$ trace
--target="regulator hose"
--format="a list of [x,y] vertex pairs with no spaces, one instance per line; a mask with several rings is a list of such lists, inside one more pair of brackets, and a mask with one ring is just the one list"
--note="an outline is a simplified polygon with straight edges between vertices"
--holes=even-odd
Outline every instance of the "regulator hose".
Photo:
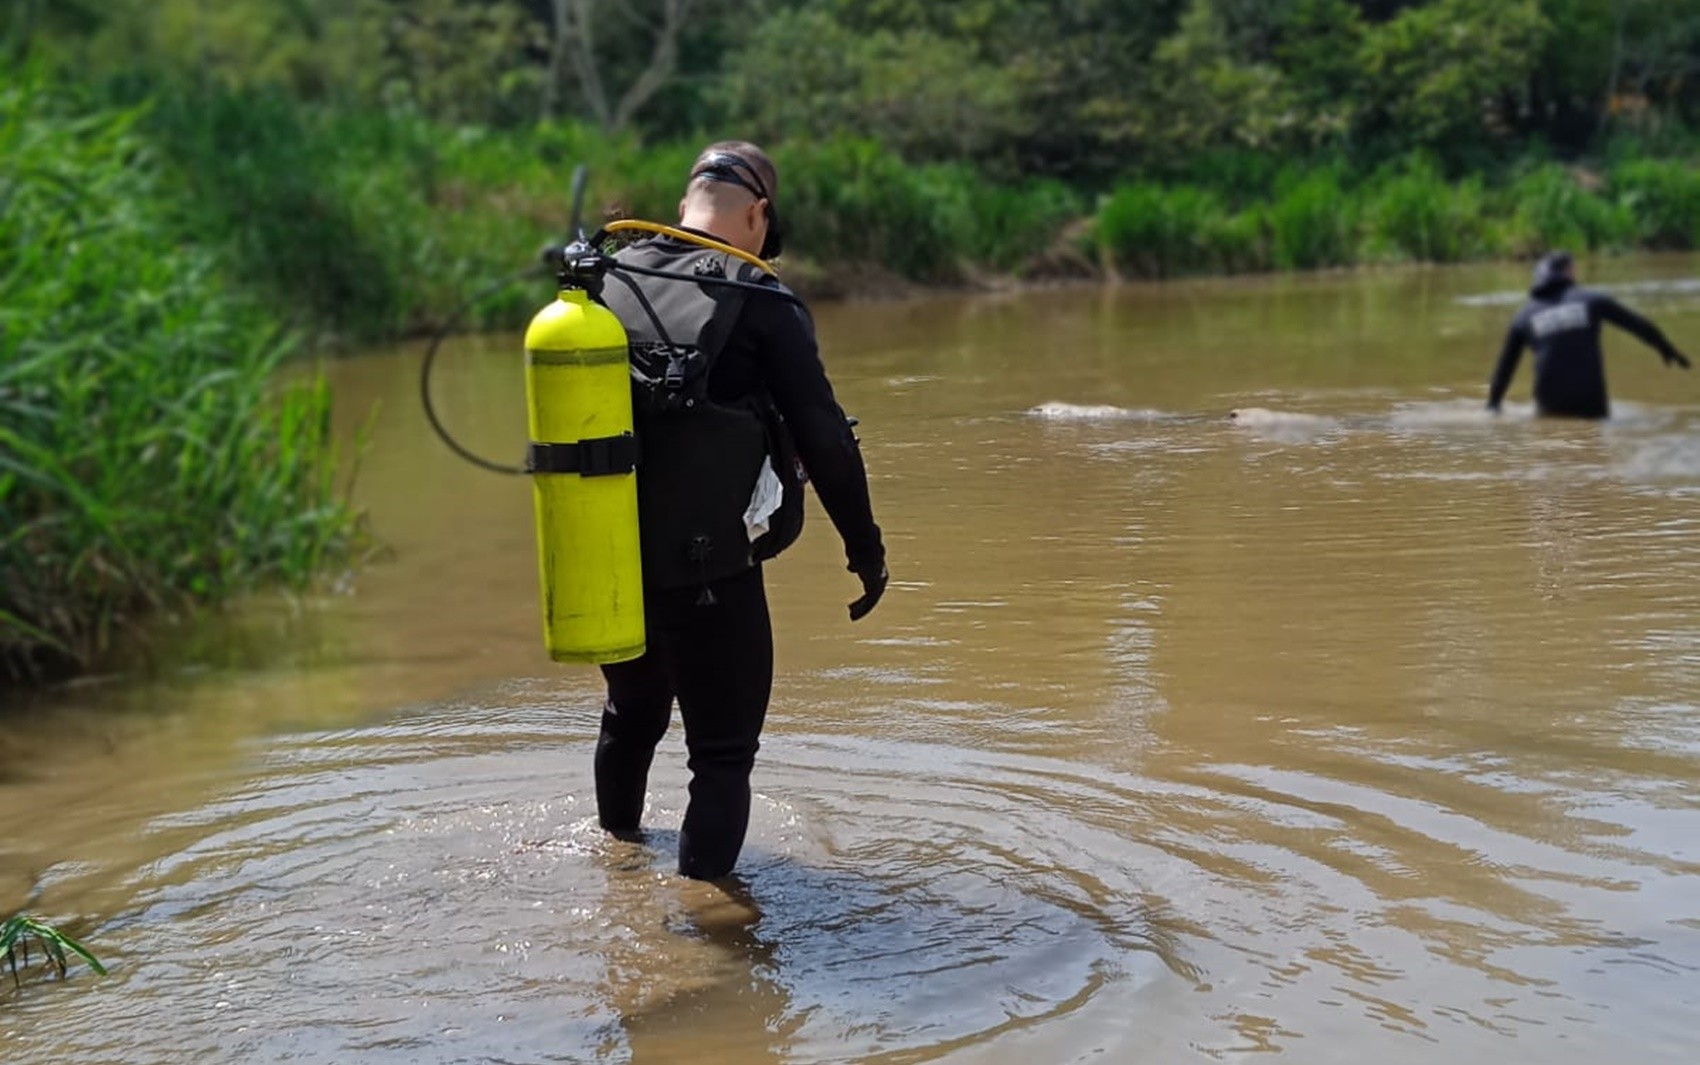
[[469,309],[517,281],[548,274],[548,268],[543,264],[536,264],[492,283],[459,305],[434,333],[423,358],[420,374],[420,397],[427,420],[440,439],[457,455],[469,463],[495,473],[519,475],[529,472],[522,466],[504,464],[481,457],[457,441],[442,422],[435,409],[430,385],[434,364],[442,342],[451,334]]

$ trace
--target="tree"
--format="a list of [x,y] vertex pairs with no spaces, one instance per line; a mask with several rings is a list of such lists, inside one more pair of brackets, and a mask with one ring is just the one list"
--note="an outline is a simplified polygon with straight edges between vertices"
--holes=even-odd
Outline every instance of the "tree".
[[1288,7],[1274,50],[1275,58],[1290,80],[1303,106],[1314,112],[1355,113],[1361,88],[1361,70],[1358,59],[1366,28],[1358,11],[1348,0],[1297,0]]
[[[563,84],[570,73],[579,90],[579,99],[590,118],[609,131],[626,130],[640,112],[675,77],[679,65],[681,37],[713,0],[549,0],[551,44],[542,105],[543,117],[554,117],[560,110]],[[631,45],[633,37],[648,44],[646,59],[636,64],[622,58],[644,50]],[[603,34],[611,25],[612,35]]]
[[1241,33],[1224,11],[1224,0],[1193,0],[1174,35],[1159,44],[1154,59],[1156,76],[1147,129],[1159,148],[1188,153],[1227,146],[1273,150],[1297,138],[1297,115],[1286,78],[1279,68],[1248,53],[1266,46],[1261,32]]
[[770,139],[809,135],[823,130],[876,139],[915,159],[981,157],[1020,134],[1022,121],[1015,87],[1004,73],[978,59],[971,44],[921,28],[862,32],[845,26],[826,10],[780,12],[760,25],[728,65],[721,90],[728,110],[750,122],[756,135]]
[[1503,131],[1505,113],[1517,111],[1549,28],[1536,0],[1506,0],[1486,5],[1475,0],[1436,0],[1406,8],[1388,22],[1369,28],[1359,55],[1370,101],[1370,128],[1397,146],[1426,148],[1451,154],[1461,145],[1477,144]]

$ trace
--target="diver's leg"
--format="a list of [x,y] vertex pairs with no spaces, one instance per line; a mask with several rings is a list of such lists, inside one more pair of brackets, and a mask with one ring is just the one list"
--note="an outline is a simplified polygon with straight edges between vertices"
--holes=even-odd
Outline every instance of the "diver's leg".
[[1536,413],[1542,417],[1598,420],[1610,418],[1609,403],[1604,396],[1592,397],[1579,401],[1573,399],[1556,402],[1537,402]]
[[1606,382],[1602,374],[1584,372],[1583,368],[1575,367],[1549,366],[1543,374],[1538,372],[1533,394],[1537,414],[1544,417],[1591,419],[1603,419],[1609,417],[1610,407]]
[[661,652],[652,644],[646,654],[634,661],[601,666],[608,690],[594,761],[597,804],[602,828],[619,834],[636,833],[643,811],[649,770],[657,747],[667,728],[674,698]]
[[760,566],[713,585],[715,605],[694,607],[689,637],[670,644],[672,675],[685,729],[691,774],[690,797],[681,832],[679,862],[682,875],[699,879],[717,879],[732,872],[746,834],[750,809],[750,779],[772,688],[773,648],[771,625]]

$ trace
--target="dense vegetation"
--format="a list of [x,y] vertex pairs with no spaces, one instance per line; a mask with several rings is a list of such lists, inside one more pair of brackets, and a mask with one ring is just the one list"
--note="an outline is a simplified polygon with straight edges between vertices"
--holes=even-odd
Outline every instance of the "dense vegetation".
[[[1698,176],[1686,165],[1700,103],[1700,0],[1073,0],[1052,4],[1005,0],[16,0],[6,32],[10,54],[48,61],[98,98],[120,106],[150,105],[140,127],[165,161],[188,238],[221,242],[240,280],[317,337],[358,342],[423,328],[478,282],[521,266],[566,223],[565,183],[573,162],[590,163],[596,202],[639,214],[669,216],[681,171],[703,138],[736,132],[777,146],[794,233],[793,277],[828,290],[842,277],[950,282],[984,272],[1117,270],[1147,275],[1527,254],[1550,242],[1593,248],[1694,246]],[[514,322],[536,294],[520,292],[483,309],[486,322]]]
[[134,129],[136,113],[84,113],[29,85],[0,86],[0,679],[89,663],[107,648],[117,626],[140,610],[213,598],[265,577],[302,582],[352,533],[352,520],[332,494],[326,394],[320,382],[278,389],[272,373],[289,350],[274,319],[223,281],[216,255],[178,242],[180,220],[168,217],[156,167]]
[[1585,152],[1612,128],[1660,129],[1692,120],[1699,105],[1700,3],[1693,0],[1262,0],[727,0],[13,0],[13,46],[65,57],[81,77],[144,87],[175,76],[233,88],[276,88],[298,99],[349,107],[411,110],[446,124],[523,128],[547,120],[580,119],[602,130],[668,141],[730,126],[770,140],[838,134],[875,139],[913,162],[955,160],[1001,176],[1019,173],[1105,181],[1160,160],[1183,165],[1201,151],[1236,146],[1288,156],[1323,150],[1365,160],[1424,150],[1465,165],[1516,156],[1537,140],[1564,154]]
[[[14,0],[0,9],[0,672],[99,656],[116,623],[143,608],[218,598],[257,580],[303,581],[346,547],[353,521],[331,492],[322,389],[273,390],[272,371],[294,346],[362,343],[428,328],[478,285],[523,266],[566,225],[568,173],[587,162],[599,209],[668,218],[693,152],[708,137],[749,136],[774,147],[792,236],[788,278],[820,293],[900,280],[950,284],[986,273],[1167,275],[1529,254],[1551,245],[1596,249],[1700,247],[1700,173],[1692,163],[1700,96],[1700,0],[746,0]],[[540,293],[517,287],[480,308],[483,325],[518,323]]]

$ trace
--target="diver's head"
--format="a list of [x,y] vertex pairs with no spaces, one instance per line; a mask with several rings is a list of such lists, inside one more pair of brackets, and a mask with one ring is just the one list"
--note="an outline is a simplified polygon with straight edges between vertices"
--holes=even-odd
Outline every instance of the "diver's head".
[[707,232],[736,247],[766,259],[779,255],[783,248],[783,228],[774,202],[778,189],[777,171],[768,155],[756,145],[742,141],[724,141],[708,145],[693,164],[686,192],[680,203],[681,224]]
[[1537,293],[1575,283],[1573,255],[1565,251],[1553,251],[1542,257],[1536,265],[1531,282],[1531,292]]

